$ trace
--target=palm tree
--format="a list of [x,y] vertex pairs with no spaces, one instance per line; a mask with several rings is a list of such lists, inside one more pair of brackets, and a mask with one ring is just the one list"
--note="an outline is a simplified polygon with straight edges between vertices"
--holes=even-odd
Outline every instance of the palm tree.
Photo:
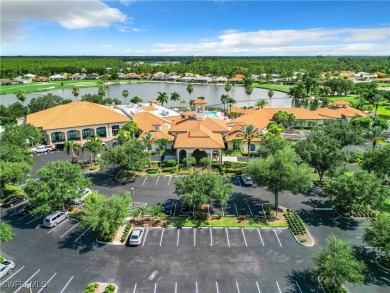
[[73,156],[74,156],[76,152],[80,149],[80,145],[71,140],[72,141],[66,141],[64,144],[64,149],[67,153],[69,155],[71,151],[72,155]]
[[103,147],[102,142],[99,136],[94,136],[96,137],[88,137],[87,140],[82,147],[82,153],[89,152],[90,152],[90,156],[91,168],[92,170],[93,164],[93,157],[96,157],[99,152],[103,151]]
[[253,90],[253,88],[251,84],[250,86],[246,86],[245,88],[245,92],[248,96],[248,107],[250,107],[250,95],[252,94]]
[[187,87],[187,92],[189,93],[190,97],[190,103],[191,101],[191,95],[194,89],[193,90],[193,86],[191,82],[190,82]]
[[377,111],[379,104],[383,99],[383,96],[379,94],[374,95],[371,99],[371,100],[375,107],[375,118],[377,118]]
[[274,114],[272,118],[272,122],[273,121],[277,122],[277,124],[285,124],[283,123],[288,122],[289,116],[289,114],[285,111],[280,110]]
[[368,131],[366,134],[368,139],[372,141],[373,145],[373,148],[374,150],[378,142],[382,141],[385,137],[385,131],[381,128],[377,126],[376,126],[372,128],[368,130]]
[[25,91],[21,90],[16,94],[16,98],[23,104],[26,101],[27,97],[27,93]]
[[127,98],[129,95],[129,94],[128,90],[123,90],[122,92],[122,96],[123,96],[125,100],[125,104],[126,104]]
[[229,113],[231,113],[231,109],[232,105],[236,103],[236,100],[231,97],[227,97],[229,98],[226,100],[227,105],[228,103],[229,109]]
[[[176,109],[176,102],[180,100],[181,100],[180,94],[176,92],[172,92],[174,93],[171,93],[171,97],[170,100],[173,101],[174,101],[174,106]],[[181,101],[180,103],[180,108],[181,106]]]
[[269,91],[268,89],[268,96],[270,100],[270,107],[271,109],[271,104],[272,98],[274,94],[274,90],[270,89]]
[[163,107],[164,103],[167,103],[168,99],[168,97],[166,93],[164,92],[158,92],[158,96],[157,99],[162,105]]
[[166,148],[170,141],[169,140],[165,138],[162,138],[158,140],[160,156],[160,167],[161,165],[162,156],[165,152]]
[[75,87],[72,89],[72,94],[73,94],[77,102],[78,99],[78,95],[79,97],[80,92],[79,88]]
[[228,95],[221,95],[221,99],[220,100],[223,105],[224,113],[224,117],[225,119],[225,115],[226,111],[225,106],[229,97]]
[[147,146],[148,150],[151,150],[151,148],[153,144],[156,140],[156,139],[151,132],[147,132],[143,137],[142,135],[142,142]]
[[226,95],[228,95],[232,87],[232,85],[228,80],[225,84],[224,89],[226,91]]
[[106,86],[102,85],[98,87],[98,95],[102,97],[105,97],[107,94],[107,90]]
[[247,161],[249,161],[250,151],[250,147],[251,141],[255,139],[260,137],[260,134],[259,129],[252,125],[247,125],[241,132],[241,133],[236,136],[241,137],[243,137],[247,142],[248,150],[248,154]]
[[137,96],[135,96],[129,101],[134,104],[138,104],[143,102],[143,100]]
[[262,109],[266,106],[268,105],[268,101],[264,99],[261,99],[257,101],[255,105],[257,108],[261,108]]

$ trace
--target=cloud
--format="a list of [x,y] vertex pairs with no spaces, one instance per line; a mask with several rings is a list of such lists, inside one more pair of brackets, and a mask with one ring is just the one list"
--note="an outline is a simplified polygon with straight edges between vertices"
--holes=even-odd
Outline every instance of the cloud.
[[120,3],[125,6],[128,6],[137,1],[135,0],[119,0]]
[[202,55],[310,55],[386,55],[390,50],[390,32],[388,28],[352,28],[334,29],[316,28],[300,30],[262,30],[251,32],[241,32],[233,30],[224,31],[217,37],[217,41],[202,41],[198,43],[178,43],[174,44],[160,43],[154,44],[155,48],[150,52],[153,54],[162,55],[166,54],[173,55],[191,55],[195,54]]
[[129,20],[126,15],[116,8],[111,8],[105,4],[98,0],[76,1],[67,1],[63,0],[47,1],[42,0],[34,1],[2,1],[1,7],[2,11],[1,26],[1,43],[4,44],[10,43],[23,37],[23,25],[26,21],[33,20],[40,20],[44,21],[55,22],[68,29],[101,28],[107,28],[116,23],[125,23]]

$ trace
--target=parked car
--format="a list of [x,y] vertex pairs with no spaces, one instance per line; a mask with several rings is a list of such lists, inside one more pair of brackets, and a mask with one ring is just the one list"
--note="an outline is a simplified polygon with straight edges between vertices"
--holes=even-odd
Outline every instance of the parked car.
[[247,175],[243,174],[241,177],[242,181],[243,181],[244,185],[249,186],[253,186],[253,182],[251,177]]
[[174,211],[176,200],[172,199],[170,199],[166,200],[163,204],[162,202],[162,205],[164,209],[164,213],[168,215],[172,215]]
[[32,205],[28,203],[27,204],[23,204],[16,209],[15,211],[15,215],[20,216],[24,216],[30,213],[31,209],[32,209]]
[[11,207],[16,205],[26,200],[24,199],[26,198],[19,196],[13,196],[9,198],[3,203],[3,207]]
[[69,218],[70,214],[68,211],[64,210],[60,210],[52,213],[45,217],[45,218],[43,221],[43,225],[48,228],[57,226],[59,223],[68,218]]
[[135,227],[137,228],[134,228],[129,238],[129,245],[132,246],[137,246],[141,243],[143,235],[144,235],[144,228],[140,227]]
[[80,195],[81,196],[77,198],[72,200],[72,203],[78,205],[83,202],[85,201],[83,200],[85,200],[87,196],[88,196],[93,192],[90,189],[86,188],[84,189],[79,189],[78,192]]
[[8,274],[12,272],[12,271],[15,267],[15,263],[9,260],[6,260],[0,263],[0,278],[1,278]]
[[182,203],[181,208],[181,213],[184,214],[190,214],[191,210],[189,204],[185,203]]
[[47,146],[41,145],[43,146],[38,146],[32,149],[32,152],[35,153],[41,153],[50,152],[54,150],[52,146],[50,145],[45,145]]

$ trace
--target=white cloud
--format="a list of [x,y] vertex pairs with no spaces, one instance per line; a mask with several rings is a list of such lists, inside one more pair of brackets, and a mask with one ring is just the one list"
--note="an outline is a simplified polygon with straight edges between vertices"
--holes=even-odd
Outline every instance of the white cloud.
[[125,6],[128,6],[133,3],[137,1],[135,0],[119,0],[120,3]]
[[263,30],[252,32],[240,32],[232,30],[222,32],[217,39],[220,41],[202,41],[198,43],[180,43],[172,44],[160,43],[153,45],[156,47],[151,52],[152,54],[161,55],[167,54],[172,55],[186,55],[190,54],[207,55],[314,55],[387,55],[390,51],[390,33],[389,28],[353,28],[335,29],[313,28],[312,29],[296,30]]
[[107,28],[116,23],[126,23],[128,19],[126,15],[116,8],[111,8],[105,4],[98,0],[74,1],[65,0],[45,1],[41,0],[35,1],[16,1],[6,0],[1,3],[2,8],[1,19],[1,44],[7,44],[23,37],[23,23],[29,20],[40,20],[59,23],[63,27],[68,29],[99,28]]

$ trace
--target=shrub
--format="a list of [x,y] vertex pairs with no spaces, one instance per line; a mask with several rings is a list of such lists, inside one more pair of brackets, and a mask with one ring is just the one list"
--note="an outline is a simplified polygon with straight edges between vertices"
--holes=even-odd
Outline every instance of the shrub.
[[235,174],[242,173],[242,170],[241,169],[233,168],[226,168],[225,171],[227,173],[233,173]]
[[240,222],[245,221],[249,218],[248,217],[244,215],[241,215],[237,217],[237,220]]
[[176,160],[171,159],[169,160],[168,160],[164,162],[167,167],[172,167],[176,166]]
[[294,235],[301,235],[306,233],[306,229],[301,219],[297,213],[295,211],[288,209],[286,213],[284,215],[285,218],[287,223]]
[[147,171],[148,174],[156,174],[158,171],[158,169],[156,168],[148,168]]
[[162,169],[162,172],[169,172],[173,173],[176,172],[177,168],[176,166],[172,167],[166,167]]

